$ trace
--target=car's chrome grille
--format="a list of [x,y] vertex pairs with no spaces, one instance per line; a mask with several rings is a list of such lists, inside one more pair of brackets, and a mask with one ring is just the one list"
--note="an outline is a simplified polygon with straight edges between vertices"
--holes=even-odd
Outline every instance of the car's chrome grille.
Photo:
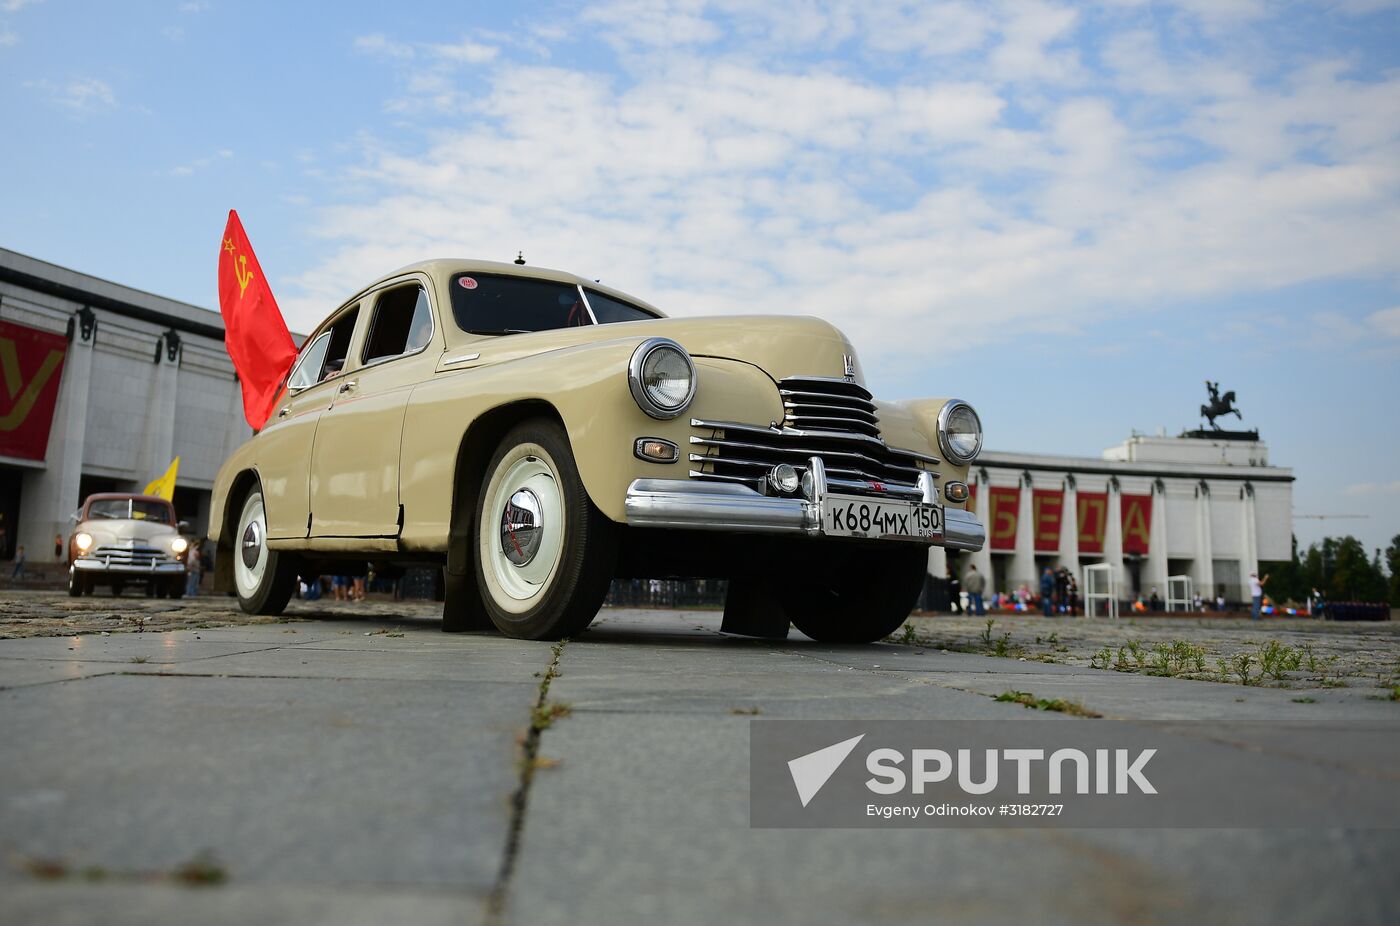
[[744,483],[764,492],[767,474],[776,464],[787,463],[804,473],[811,457],[820,457],[825,467],[829,491],[880,497],[920,498],[918,474],[939,462],[935,457],[889,448],[881,438],[871,394],[858,384],[839,380],[799,377],[782,380],[778,387],[786,410],[783,423],[768,427],[692,419],[690,474],[691,478]]
[[879,437],[878,420],[871,394],[860,385],[842,380],[797,377],[784,380],[778,386],[785,410],[784,423],[787,427],[802,430],[846,431]]
[[154,548],[141,546],[99,546],[87,555],[105,562],[110,565],[144,567],[178,561],[165,552]]

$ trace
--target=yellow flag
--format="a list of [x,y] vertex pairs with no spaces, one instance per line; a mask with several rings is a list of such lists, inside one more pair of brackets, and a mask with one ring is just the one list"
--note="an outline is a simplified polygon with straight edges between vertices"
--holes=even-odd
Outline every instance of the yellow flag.
[[172,462],[164,475],[149,483],[146,487],[143,494],[161,497],[169,501],[173,501],[173,495],[180,458],[177,456]]

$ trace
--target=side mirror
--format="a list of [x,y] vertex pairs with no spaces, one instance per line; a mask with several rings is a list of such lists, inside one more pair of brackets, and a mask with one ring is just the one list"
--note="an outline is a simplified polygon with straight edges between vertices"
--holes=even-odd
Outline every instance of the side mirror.
[[188,521],[180,520],[177,524],[177,529],[179,533],[184,534],[190,533],[190,525]]

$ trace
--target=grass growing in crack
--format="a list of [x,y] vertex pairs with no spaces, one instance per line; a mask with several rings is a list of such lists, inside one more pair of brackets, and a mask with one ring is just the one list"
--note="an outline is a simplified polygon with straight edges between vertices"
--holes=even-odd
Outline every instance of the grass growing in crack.
[[1316,698],[1306,697],[1291,698],[1293,703],[1308,704],[1316,703]]
[[139,664],[143,664],[149,661],[147,656],[135,656],[130,659],[131,663]]
[[573,710],[569,704],[557,701],[538,704],[532,713],[532,730],[541,731],[550,728],[556,719],[569,716]]
[[993,619],[987,619],[985,623],[985,627],[980,636],[984,646],[990,649],[992,645],[992,633],[995,622]]
[[1109,647],[1105,646],[1090,656],[1090,666],[1094,668],[1106,670],[1110,669],[1112,665],[1113,655],[1112,651]]
[[540,678],[536,701],[531,713],[531,724],[520,738],[519,783],[510,799],[511,819],[499,873],[487,899],[487,922],[493,924],[502,922],[511,879],[519,852],[531,785],[536,771],[556,767],[560,762],[540,756],[539,749],[541,735],[555,720],[570,713],[568,705],[547,700],[552,681],[560,676],[559,668],[563,651],[569,641],[566,637],[552,646],[550,663]]
[[745,708],[734,708],[729,711],[730,715],[747,716],[757,716],[762,714],[762,709],[756,706]]
[[1076,716],[1096,718],[1103,715],[1085,707],[1081,702],[1056,699],[1037,698],[1028,692],[1010,690],[994,697],[994,701],[1020,704],[1029,709],[1064,713]]
[[212,853],[206,850],[170,870],[138,871],[111,870],[102,866],[92,865],[75,870],[66,860],[47,858],[22,858],[18,863],[30,876],[43,880],[55,881],[76,878],[94,882],[107,881],[172,882],[189,886],[204,887],[220,885],[228,880],[228,872]]

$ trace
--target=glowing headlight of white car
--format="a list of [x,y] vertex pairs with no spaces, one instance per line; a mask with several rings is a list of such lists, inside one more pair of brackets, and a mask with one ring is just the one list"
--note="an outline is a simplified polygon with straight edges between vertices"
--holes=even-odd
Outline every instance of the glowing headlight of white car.
[[93,546],[93,539],[90,534],[83,532],[78,532],[74,538],[74,542],[80,552],[87,552]]
[[696,375],[694,366],[688,354],[679,344],[664,338],[652,338],[641,343],[634,352],[629,363],[628,376],[630,390],[639,407],[648,415],[657,419],[670,419],[680,415],[690,404],[696,392]]
[[979,417],[973,408],[962,400],[950,400],[940,411],[938,421],[939,438],[942,449],[950,462],[956,465],[964,465],[971,462],[979,453],[982,445],[983,435]]
[[174,554],[178,556],[184,553],[188,547],[188,543],[185,538],[176,536],[171,543],[171,549]]

